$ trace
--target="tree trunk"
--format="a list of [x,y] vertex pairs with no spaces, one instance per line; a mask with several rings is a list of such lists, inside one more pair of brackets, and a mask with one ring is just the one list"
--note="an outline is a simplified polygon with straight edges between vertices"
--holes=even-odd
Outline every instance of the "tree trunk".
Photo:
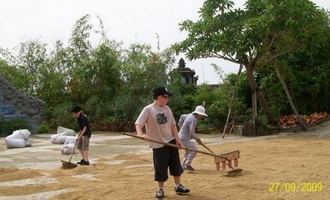
[[229,132],[229,135],[231,135],[235,126],[236,126],[235,123],[235,119],[233,117],[232,121],[232,125],[231,128]]
[[296,115],[301,126],[304,130],[307,130],[307,127],[304,121],[299,114],[293,102],[291,95],[287,86],[277,66],[276,65],[274,66],[276,73],[276,74],[280,81],[283,87],[289,102],[292,109],[295,115]]
[[252,101],[252,122],[253,134],[254,136],[258,135],[256,133],[256,127],[257,111],[257,95],[255,90],[254,93],[253,91],[251,95]]
[[[257,92],[257,97],[261,107],[264,111],[266,114],[268,124],[276,124],[276,121],[275,121],[272,113],[267,103],[266,99],[262,90],[258,90],[258,87],[254,78],[253,73],[253,66],[250,64],[246,65],[245,66],[245,67],[247,71],[247,77],[249,85],[251,89],[252,93]],[[253,108],[251,109],[255,109],[257,108]]]
[[238,74],[237,75],[237,80],[235,84],[234,89],[233,89],[231,98],[230,103],[228,110],[227,118],[226,121],[222,135],[222,137],[223,139],[227,128],[227,127],[231,113],[233,101],[235,96],[236,91],[239,81],[239,79],[243,66],[241,63]]

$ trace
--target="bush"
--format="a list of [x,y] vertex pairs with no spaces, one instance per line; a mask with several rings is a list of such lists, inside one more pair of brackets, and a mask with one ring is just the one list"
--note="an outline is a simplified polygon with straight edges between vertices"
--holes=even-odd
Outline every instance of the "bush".
[[76,127],[76,121],[75,119],[69,111],[71,109],[72,105],[68,103],[64,103],[57,105],[54,109],[51,114],[52,116],[50,123],[50,128],[57,128],[57,126],[60,126],[69,128],[73,129],[72,128]]
[[196,132],[200,134],[211,134],[220,133],[220,130],[215,128],[215,127],[210,125],[209,121],[207,119],[205,120],[199,121],[196,129]]
[[41,124],[38,128],[37,133],[40,134],[48,133],[50,129],[50,126],[48,124],[45,123]]
[[28,120],[20,118],[16,118],[9,120],[7,120],[3,118],[1,118],[0,121],[0,136],[7,136],[11,134],[12,134],[13,131],[21,129],[27,129],[31,130],[31,126]]

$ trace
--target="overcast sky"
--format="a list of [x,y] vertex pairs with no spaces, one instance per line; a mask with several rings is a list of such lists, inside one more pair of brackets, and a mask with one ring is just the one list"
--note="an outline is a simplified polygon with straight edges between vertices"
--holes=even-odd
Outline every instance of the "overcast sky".
[[[173,43],[181,41],[185,38],[186,34],[179,31],[179,23],[187,19],[195,20],[198,19],[198,11],[205,0],[2,0],[0,8],[0,47],[11,49],[19,45],[20,42],[37,39],[48,44],[52,48],[56,40],[61,40],[66,43],[71,33],[74,23],[81,17],[87,14],[91,15],[91,23],[97,25],[97,16],[100,16],[103,21],[108,37],[117,41],[122,41],[126,47],[134,42],[151,44],[156,50],[157,42],[156,32],[159,36],[160,40],[160,48],[164,49]],[[199,78],[198,84],[205,82],[212,83],[219,83],[219,77],[210,65],[212,63],[217,63],[226,73],[237,72],[238,66],[230,63],[216,59],[203,59],[190,62],[186,60],[187,66],[195,70]],[[312,0],[319,6],[330,10],[330,0]],[[234,0],[236,6],[240,7],[244,4],[245,0]]]

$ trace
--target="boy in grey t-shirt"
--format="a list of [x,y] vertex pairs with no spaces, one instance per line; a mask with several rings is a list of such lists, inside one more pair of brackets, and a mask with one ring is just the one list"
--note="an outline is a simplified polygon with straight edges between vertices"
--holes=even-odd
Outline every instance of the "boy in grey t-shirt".
[[[135,123],[137,134],[138,135],[148,139],[165,143],[170,143],[182,148],[182,145],[178,136],[178,132],[173,114],[170,108],[167,105],[170,94],[165,87],[158,87],[153,90],[153,94],[154,102],[144,107]],[[153,150],[154,176],[154,180],[158,182],[158,188],[156,191],[156,198],[164,198],[164,192],[163,188],[165,182],[168,178],[168,169],[173,177],[175,184],[175,192],[178,194],[185,194],[190,192],[190,190],[184,187],[181,183],[180,177],[183,172],[180,160],[178,149],[164,145],[150,142],[149,145]],[[145,135],[142,129],[145,125],[146,133]]]
[[[179,137],[181,141],[182,144],[186,147],[193,150],[197,150],[197,148],[195,144],[191,141],[192,138],[196,140],[200,145],[201,143],[201,139],[197,136],[195,132],[197,124],[197,121],[206,117],[208,116],[205,112],[205,108],[202,106],[197,106],[195,110],[190,114],[183,116],[181,116],[179,121],[182,120],[183,122],[180,129],[179,133]],[[191,165],[192,161],[196,155],[196,151],[194,151],[186,150],[185,152],[184,159],[182,163],[182,166],[184,170],[189,170],[194,171],[194,169]]]

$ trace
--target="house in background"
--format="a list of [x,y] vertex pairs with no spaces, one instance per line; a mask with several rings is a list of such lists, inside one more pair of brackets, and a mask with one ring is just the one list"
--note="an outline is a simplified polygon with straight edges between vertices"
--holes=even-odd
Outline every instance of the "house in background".
[[181,75],[181,83],[184,84],[192,84],[197,85],[198,77],[199,76],[195,76],[195,71],[187,67],[186,68],[186,64],[184,60],[185,59],[180,58],[178,65],[178,68],[173,69],[170,73],[170,77],[171,76],[175,73],[177,73]]

